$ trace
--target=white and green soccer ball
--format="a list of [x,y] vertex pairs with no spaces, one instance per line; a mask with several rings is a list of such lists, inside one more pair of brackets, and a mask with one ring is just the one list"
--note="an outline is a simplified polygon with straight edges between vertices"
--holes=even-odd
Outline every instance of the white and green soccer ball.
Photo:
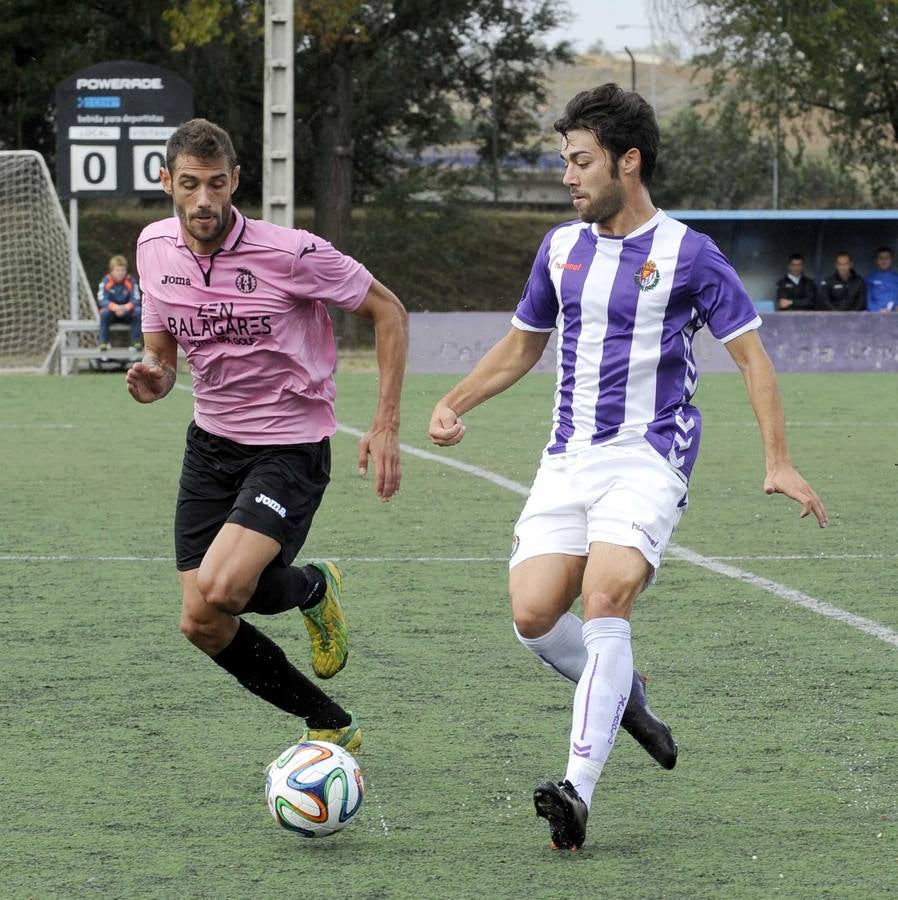
[[308,838],[327,836],[344,828],[358,812],[364,795],[364,782],[360,768],[352,755],[337,745],[321,741],[308,741],[288,747],[268,768],[265,793],[269,809],[276,822],[284,828]]

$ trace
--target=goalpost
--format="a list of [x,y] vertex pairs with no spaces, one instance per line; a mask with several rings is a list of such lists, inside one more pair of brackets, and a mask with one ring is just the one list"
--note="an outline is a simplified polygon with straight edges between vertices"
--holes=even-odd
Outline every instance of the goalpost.
[[[69,228],[44,159],[36,151],[0,151],[0,371],[48,371],[57,337],[57,320],[70,318],[75,301],[71,289],[72,257]],[[83,319],[98,319],[98,311],[81,262],[76,259],[78,316]]]

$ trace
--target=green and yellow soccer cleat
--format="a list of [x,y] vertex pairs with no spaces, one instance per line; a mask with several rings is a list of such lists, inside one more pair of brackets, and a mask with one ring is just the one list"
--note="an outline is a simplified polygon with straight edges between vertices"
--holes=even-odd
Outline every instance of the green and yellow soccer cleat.
[[322,678],[330,678],[337,674],[346,664],[348,657],[348,630],[340,598],[342,591],[342,576],[338,567],[330,561],[317,561],[310,564],[323,573],[326,588],[324,597],[315,605],[302,611],[310,637],[312,666],[316,675]]
[[354,754],[358,754],[362,747],[362,732],[350,710],[351,723],[343,728],[325,729],[310,729],[307,725],[300,737],[300,742],[313,741],[323,741],[335,744]]

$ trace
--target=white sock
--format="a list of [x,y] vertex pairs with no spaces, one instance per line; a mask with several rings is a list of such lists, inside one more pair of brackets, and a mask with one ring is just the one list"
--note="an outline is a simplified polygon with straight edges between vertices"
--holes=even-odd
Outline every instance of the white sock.
[[589,808],[597,780],[612,748],[629,695],[633,674],[633,659],[630,639],[631,633],[630,624],[626,619],[606,617],[588,620],[582,627],[583,642],[588,655],[586,664],[575,693],[569,757],[565,778],[572,784]]
[[581,620],[575,615],[569,612],[561,616],[551,630],[544,635],[534,638],[524,638],[514,625],[514,631],[519,641],[538,656],[544,665],[554,670],[575,684],[579,681],[587,660],[587,653],[583,641],[583,626]]

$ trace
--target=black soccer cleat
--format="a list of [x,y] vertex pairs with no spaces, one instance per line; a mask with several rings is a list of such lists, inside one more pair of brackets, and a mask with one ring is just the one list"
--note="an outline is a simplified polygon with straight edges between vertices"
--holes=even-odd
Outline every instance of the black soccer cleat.
[[677,761],[678,747],[668,726],[653,713],[647,704],[645,688],[647,678],[634,669],[630,696],[621,721],[621,727],[625,730],[665,769],[673,769]]
[[585,804],[569,781],[564,780],[558,784],[547,782],[539,784],[534,791],[534,803],[537,815],[549,821],[553,849],[578,850],[585,841],[588,810]]

